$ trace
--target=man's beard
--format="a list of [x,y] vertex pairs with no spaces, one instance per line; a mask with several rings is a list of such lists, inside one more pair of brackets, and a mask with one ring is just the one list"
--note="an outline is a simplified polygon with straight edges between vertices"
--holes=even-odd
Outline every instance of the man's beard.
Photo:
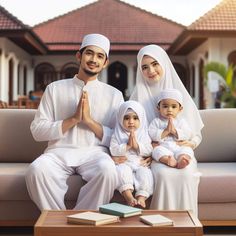
[[86,74],[90,76],[94,76],[98,74],[100,72],[93,72],[88,70],[84,68],[83,69],[83,70]]

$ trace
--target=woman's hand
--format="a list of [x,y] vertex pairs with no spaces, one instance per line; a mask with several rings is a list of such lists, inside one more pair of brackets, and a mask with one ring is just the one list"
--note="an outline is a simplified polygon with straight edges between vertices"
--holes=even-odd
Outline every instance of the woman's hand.
[[190,147],[193,149],[197,148],[196,147],[196,144],[193,142],[186,140],[179,140],[181,141],[176,141],[177,145],[181,146],[185,146]]
[[123,163],[126,162],[127,158],[128,157],[122,156],[112,156],[112,158],[115,164],[118,165]]
[[149,167],[151,165],[152,161],[152,157],[144,157],[146,158],[143,157],[140,161],[140,165],[145,167]]

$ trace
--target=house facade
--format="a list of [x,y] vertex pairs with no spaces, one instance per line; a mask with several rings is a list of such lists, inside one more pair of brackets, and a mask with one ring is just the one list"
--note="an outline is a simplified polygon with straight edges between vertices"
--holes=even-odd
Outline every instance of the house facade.
[[[201,71],[205,63],[214,60],[227,64],[230,60],[235,62],[235,56],[236,20],[225,19],[225,14],[220,14],[224,8],[228,15],[232,8],[236,12],[236,0],[224,0],[208,13],[188,27],[181,25],[118,0],[100,0],[93,3],[30,28],[21,22],[0,6],[0,100],[5,101],[10,104],[14,104],[21,96],[26,95],[32,90],[37,91],[43,91],[46,85],[53,81],[72,77],[79,70],[75,55],[78,50],[84,35],[90,33],[101,33],[107,36],[111,41],[110,63],[108,68],[102,72],[99,79],[116,87],[123,92],[125,99],[129,97],[135,85],[136,68],[137,68],[136,56],[140,48],[148,44],[158,44],[166,50],[183,82],[199,108],[212,108],[212,96],[204,82]],[[216,30],[211,24],[217,24],[220,15],[224,24],[218,24],[220,28]],[[226,27],[228,20],[233,25],[230,29]]]

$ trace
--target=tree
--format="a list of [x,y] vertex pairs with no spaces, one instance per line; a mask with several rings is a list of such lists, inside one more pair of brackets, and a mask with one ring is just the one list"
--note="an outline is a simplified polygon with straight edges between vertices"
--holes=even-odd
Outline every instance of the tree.
[[224,87],[224,91],[221,97],[221,101],[224,103],[223,107],[228,108],[236,107],[236,78],[234,78],[234,71],[236,68],[233,64],[230,64],[228,68],[223,64],[219,62],[208,62],[204,67],[204,77],[208,82],[208,73],[210,72],[214,72],[220,75],[219,80],[219,84]]

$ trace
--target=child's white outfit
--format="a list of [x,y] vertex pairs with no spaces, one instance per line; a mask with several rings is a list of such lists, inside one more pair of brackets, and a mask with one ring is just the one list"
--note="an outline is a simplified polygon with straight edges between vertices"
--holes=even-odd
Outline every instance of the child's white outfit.
[[[134,190],[135,185],[136,195],[137,196],[141,195],[147,198],[153,193],[153,178],[151,170],[147,167],[141,166],[140,161],[144,157],[151,156],[152,149],[151,140],[148,134],[148,129],[145,111],[141,104],[135,101],[127,101],[122,104],[119,109],[117,116],[117,123],[114,132],[112,136],[110,145],[110,149],[112,156],[126,156],[128,160],[122,164],[116,165],[119,180],[118,189],[121,194],[124,191],[129,189]],[[128,109],[132,109],[136,113],[138,117],[140,122],[140,126],[135,132],[136,139],[138,143],[139,148],[139,152],[132,150],[126,150],[126,148],[130,134],[123,126],[123,120],[126,113]]]
[[176,130],[178,135],[178,139],[172,136],[168,136],[162,139],[161,136],[163,132],[166,128],[168,125],[168,120],[166,119],[159,118],[155,118],[151,123],[149,126],[149,134],[151,138],[153,141],[157,141],[159,144],[158,146],[154,148],[152,155],[153,159],[157,160],[158,162],[160,158],[164,156],[174,156],[177,161],[180,154],[185,154],[189,155],[193,159],[194,155],[192,148],[185,146],[179,146],[176,142],[176,141],[181,140],[190,140],[192,137],[192,132],[190,128],[185,119],[181,118],[177,118],[173,120],[173,124]]

